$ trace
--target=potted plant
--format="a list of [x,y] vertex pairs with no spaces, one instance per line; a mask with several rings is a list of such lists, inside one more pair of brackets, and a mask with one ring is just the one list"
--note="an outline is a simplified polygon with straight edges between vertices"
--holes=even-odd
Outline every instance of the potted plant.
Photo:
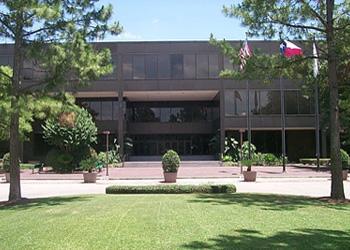
[[342,149],[341,149],[340,153],[341,153],[342,171],[342,174],[343,180],[347,180],[348,175],[348,171],[349,165],[350,157],[346,151]]
[[242,160],[241,163],[242,165],[247,167],[247,170],[245,171],[243,171],[244,181],[251,182],[252,182],[256,181],[256,177],[257,173],[256,171],[251,171],[251,169],[253,162],[252,160]]
[[81,160],[80,165],[80,166],[84,171],[88,171],[83,173],[84,183],[96,183],[97,176],[97,172],[95,172],[97,164],[98,164],[98,158],[93,156],[88,157],[88,158]]
[[162,160],[162,165],[164,176],[165,182],[169,183],[173,183],[176,182],[177,174],[178,169],[180,165],[180,158],[178,154],[173,150],[169,150],[163,155]]
[[10,153],[6,153],[5,155],[4,153],[3,160],[3,169],[5,172],[5,178],[6,182],[10,182]]

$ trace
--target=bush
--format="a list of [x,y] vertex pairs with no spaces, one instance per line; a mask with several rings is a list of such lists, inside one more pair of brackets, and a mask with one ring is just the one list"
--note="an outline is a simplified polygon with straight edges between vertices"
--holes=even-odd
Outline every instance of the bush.
[[178,154],[173,150],[169,150],[163,155],[162,160],[162,167],[164,172],[177,172],[178,169],[180,164],[180,158]]
[[[240,160],[248,160],[249,158],[249,143],[250,142],[246,141],[242,144],[242,159]],[[256,154],[256,146],[254,144],[250,143],[250,149],[251,159],[255,159],[254,158]]]
[[61,151],[57,149],[53,149],[48,152],[48,153],[45,160],[45,165],[51,166],[55,172],[61,173],[65,173],[70,172],[75,169],[74,163],[74,159],[72,155],[68,153]]
[[224,156],[227,156],[231,158],[230,162],[231,161],[236,162],[239,160],[239,143],[232,137],[226,137],[225,140],[225,145]]
[[349,154],[344,150],[342,149],[340,150],[341,156],[342,168],[346,170],[347,168],[348,170],[348,166],[350,162],[350,158]]
[[233,162],[232,157],[229,155],[225,155],[222,157],[222,161],[225,162]]
[[98,159],[99,163],[103,165],[104,166],[108,164],[109,165],[115,165],[121,162],[121,159],[119,153],[115,150],[112,150],[108,151],[108,159],[106,159],[106,152],[100,152],[98,155]]
[[282,157],[281,159],[275,156],[274,154],[270,153],[265,153],[267,154],[263,154],[264,161],[264,165],[272,166],[277,165],[279,165],[281,163]]
[[10,153],[5,153],[7,154],[4,154],[2,161],[3,161],[2,166],[3,164],[3,169],[6,173],[10,172]]
[[223,185],[212,185],[206,184],[204,185],[165,185],[143,186],[110,186],[106,188],[106,194],[171,194],[192,193],[236,193],[236,188],[233,184]]
[[79,164],[82,169],[89,172],[90,173],[95,170],[99,162],[97,157],[94,156],[81,160],[80,164]]

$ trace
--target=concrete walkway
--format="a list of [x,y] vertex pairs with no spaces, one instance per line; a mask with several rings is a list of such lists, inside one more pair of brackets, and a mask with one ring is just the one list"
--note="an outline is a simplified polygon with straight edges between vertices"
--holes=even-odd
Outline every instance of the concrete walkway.
[[[237,192],[285,194],[294,195],[302,195],[316,197],[329,196],[331,184],[329,178],[284,178],[280,179],[274,178],[258,178],[257,182],[253,183],[244,182],[239,178],[219,178],[215,179],[179,179],[177,184],[199,184],[203,183],[218,184],[224,184],[231,183],[235,184],[237,188]],[[33,198],[59,196],[91,194],[105,194],[105,188],[110,185],[152,185],[161,183],[162,179],[153,179],[151,180],[100,180],[95,184],[85,184],[78,180],[22,180],[22,196],[28,198]],[[8,199],[9,183],[0,182],[0,201],[4,201]],[[347,198],[350,198],[350,181],[344,181],[344,185]]]

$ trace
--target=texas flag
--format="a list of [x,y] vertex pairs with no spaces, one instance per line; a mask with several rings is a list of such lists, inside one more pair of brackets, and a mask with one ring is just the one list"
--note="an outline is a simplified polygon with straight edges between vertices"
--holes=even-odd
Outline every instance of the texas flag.
[[286,40],[282,40],[280,44],[280,51],[282,55],[288,58],[290,58],[297,55],[303,55],[303,52],[301,48],[290,42]]

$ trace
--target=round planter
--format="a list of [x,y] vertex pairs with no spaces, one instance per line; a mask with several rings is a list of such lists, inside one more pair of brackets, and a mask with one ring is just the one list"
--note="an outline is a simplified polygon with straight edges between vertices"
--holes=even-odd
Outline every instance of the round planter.
[[84,181],[84,183],[96,183],[97,175],[97,173],[93,172],[91,173],[83,173]]
[[348,176],[348,170],[342,170],[342,174],[343,180],[347,180]]
[[255,171],[243,171],[244,181],[248,182],[252,182],[256,181],[257,172]]
[[175,183],[177,178],[177,172],[164,172],[164,179],[166,183]]
[[5,173],[5,180],[8,184],[10,181],[10,173]]

